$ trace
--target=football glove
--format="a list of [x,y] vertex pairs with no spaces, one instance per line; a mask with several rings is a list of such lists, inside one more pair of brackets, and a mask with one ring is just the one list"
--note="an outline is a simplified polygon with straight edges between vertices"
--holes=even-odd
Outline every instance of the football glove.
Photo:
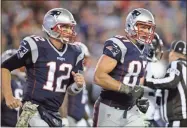
[[137,99],[136,104],[140,111],[145,114],[147,111],[149,106],[149,102],[148,99]]

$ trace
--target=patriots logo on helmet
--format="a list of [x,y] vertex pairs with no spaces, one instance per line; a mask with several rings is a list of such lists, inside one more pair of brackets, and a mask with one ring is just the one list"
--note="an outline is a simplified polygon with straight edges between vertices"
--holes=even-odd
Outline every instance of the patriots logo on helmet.
[[57,10],[53,11],[50,13],[50,15],[55,16],[57,16],[61,14],[61,12],[59,11],[55,11]]
[[133,18],[135,18],[141,14],[138,10],[134,10],[132,13]]

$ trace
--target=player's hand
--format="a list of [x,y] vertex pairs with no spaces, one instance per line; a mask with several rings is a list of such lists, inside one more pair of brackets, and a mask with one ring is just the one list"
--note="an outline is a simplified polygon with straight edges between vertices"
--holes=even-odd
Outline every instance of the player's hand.
[[149,106],[149,102],[148,99],[137,99],[136,102],[136,104],[140,111],[145,114],[147,111]]
[[7,107],[10,107],[8,108],[12,109],[22,106],[22,102],[18,99],[17,99],[11,95],[6,97],[5,98],[5,99]]
[[132,96],[138,98],[142,97],[144,93],[144,89],[141,87],[143,86],[135,85],[134,88],[131,93],[132,93]]
[[74,80],[78,87],[81,88],[83,87],[85,83],[84,76],[83,75],[79,73],[74,73],[76,72],[72,71],[72,74],[74,78]]

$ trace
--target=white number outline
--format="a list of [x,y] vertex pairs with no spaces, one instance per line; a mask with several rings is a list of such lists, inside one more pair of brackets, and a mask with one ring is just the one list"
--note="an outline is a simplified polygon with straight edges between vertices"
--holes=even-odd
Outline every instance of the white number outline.
[[35,41],[45,41],[45,39],[39,36],[34,35],[31,37],[33,37]]
[[[125,76],[123,80],[123,83],[131,86],[135,86],[137,82],[138,78],[138,76],[140,73],[143,67],[144,70],[145,68],[147,63],[148,62],[144,61],[142,63],[139,61],[131,61],[128,66],[128,72]],[[129,81],[130,83],[130,78],[133,77],[133,81],[130,85]],[[133,70],[135,70],[135,66],[136,64],[137,68],[136,72]]]
[[[68,73],[66,75],[62,75],[56,78],[56,85],[55,92],[65,92],[66,90],[67,85],[64,85],[62,89],[61,87],[63,79],[64,80],[66,80],[70,78],[70,73],[72,69],[73,68],[71,64],[64,63],[59,66],[59,71],[65,71],[66,68],[68,68]],[[47,79],[46,83],[43,85],[43,89],[45,90],[54,91],[54,84],[56,69],[57,69],[56,66],[56,62],[52,61],[48,63],[47,64],[48,68],[49,67]]]

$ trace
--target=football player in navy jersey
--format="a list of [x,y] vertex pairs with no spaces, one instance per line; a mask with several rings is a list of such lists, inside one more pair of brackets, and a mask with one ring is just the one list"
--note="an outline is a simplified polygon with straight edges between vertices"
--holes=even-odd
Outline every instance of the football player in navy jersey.
[[[22,40],[19,48],[17,54],[13,56],[7,60],[1,65],[2,77],[2,89],[5,99],[7,106],[12,109],[17,107],[22,106],[22,111],[16,126],[20,127],[33,126],[49,126],[56,127],[54,126],[62,127],[62,121],[60,115],[58,111],[63,101],[66,90],[69,94],[73,95],[77,94],[82,91],[85,84],[84,77],[78,72],[83,70],[83,62],[84,54],[79,47],[70,43],[74,41],[76,34],[74,28],[75,28],[76,22],[72,14],[68,10],[61,8],[55,8],[50,10],[45,14],[42,27],[44,32],[46,33],[47,37],[42,37],[34,35],[26,37]],[[13,96],[12,91],[10,84],[11,77],[10,76],[10,71],[23,66],[25,66],[27,71],[27,86],[26,90],[23,95],[23,102]]]
[[[64,118],[63,119],[65,123],[67,117],[68,121],[68,124],[63,124],[66,126],[77,126],[78,122],[82,119],[86,119],[85,120],[87,124],[80,124],[80,126],[86,126],[86,125],[90,126],[91,118],[90,119],[89,114],[86,110],[86,106],[89,110],[88,103],[88,96],[86,88],[84,88],[82,92],[81,92],[75,96],[73,96],[66,94],[65,99],[63,103],[62,114]],[[74,42],[74,44],[80,46],[82,50],[85,54],[84,65],[84,72],[86,69],[89,65],[90,53],[87,47],[83,43],[79,42]],[[66,108],[65,110],[63,109]]]
[[131,11],[128,15],[126,19],[125,30],[126,34],[123,36],[115,36],[107,40],[104,45],[103,54],[99,60],[96,69],[94,77],[95,83],[103,88],[103,89],[98,99],[95,104],[94,109],[94,120],[93,126],[97,127],[98,126],[144,126],[143,122],[136,106],[135,105],[138,98],[142,96],[144,89],[138,85],[143,84],[143,80],[144,72],[146,66],[147,54],[146,45],[150,44],[154,36],[155,26],[155,21],[153,16],[150,11],[142,8],[138,8]]
[[[165,126],[164,123],[160,117],[160,100],[162,95],[161,94],[161,90],[157,89],[154,90],[149,91],[151,92],[144,93],[143,97],[142,98],[137,100],[136,104],[144,118],[144,124],[148,127],[158,127]],[[146,68],[145,78],[153,77],[156,78],[160,78],[164,76],[166,71],[166,61],[165,63],[162,59],[161,61],[164,52],[163,51],[163,42],[162,40],[156,32],[155,33],[153,41],[152,39],[152,43],[150,46],[150,51],[147,58],[148,60],[148,62]]]
[[[14,97],[19,99],[22,100],[23,92],[24,88],[26,85],[25,81],[26,79],[25,77],[26,75],[23,69],[25,68],[23,67],[19,69],[17,69],[11,72],[12,79],[11,82],[12,94],[13,92]],[[19,108],[11,109],[7,107],[5,102],[3,98],[3,100],[1,104],[1,126],[6,127],[15,127],[16,125],[17,120],[19,113]],[[2,54],[1,58],[3,63],[3,61],[4,61],[13,55],[16,54],[17,50],[15,49],[11,49],[7,50],[3,53]]]

